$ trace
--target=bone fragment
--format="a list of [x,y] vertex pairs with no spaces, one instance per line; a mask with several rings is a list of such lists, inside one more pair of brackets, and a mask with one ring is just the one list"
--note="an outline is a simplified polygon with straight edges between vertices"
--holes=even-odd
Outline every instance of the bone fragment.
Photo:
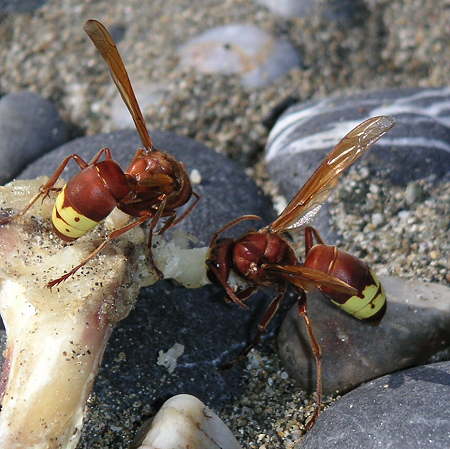
[[196,397],[184,393],[173,397],[164,403],[162,407],[153,420],[151,427],[142,443],[138,449],[241,449],[240,445],[230,430],[221,419]]
[[[136,300],[140,287],[156,281],[155,275],[148,272],[146,235],[142,228],[135,228],[108,245],[104,250],[69,279],[50,290],[45,284],[67,272],[97,246],[107,231],[106,225],[115,226],[114,217],[71,244],[64,244],[52,231],[50,217],[55,197],[52,193],[50,198],[37,202],[27,214],[5,225],[0,226],[0,311],[7,333],[7,345],[0,383],[0,449],[74,449],[79,439],[86,401],[91,390],[108,339],[115,324],[128,315]],[[3,215],[13,210],[20,210],[46,180],[41,178],[33,181],[17,181],[0,188],[0,207]],[[170,261],[177,249],[172,245],[168,257],[161,244],[154,259],[164,273],[166,265],[180,264]],[[200,285],[205,278],[204,268],[193,273],[198,279],[188,279],[189,285]],[[118,213],[116,220],[124,220]],[[187,254],[186,261],[193,264]]]

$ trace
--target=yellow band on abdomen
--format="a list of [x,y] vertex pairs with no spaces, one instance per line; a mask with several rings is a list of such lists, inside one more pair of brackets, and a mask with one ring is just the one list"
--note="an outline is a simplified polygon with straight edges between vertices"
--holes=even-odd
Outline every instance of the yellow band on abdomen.
[[344,304],[340,304],[334,301],[331,301],[347,313],[358,319],[367,319],[373,316],[384,306],[386,299],[383,288],[380,282],[373,272],[370,272],[375,283],[367,286],[363,291],[363,297],[355,296],[350,297]]
[[63,235],[73,239],[77,239],[88,232],[99,223],[84,216],[71,207],[69,206],[63,207],[65,194],[66,185],[62,190],[58,195],[52,212],[52,222],[56,229]]

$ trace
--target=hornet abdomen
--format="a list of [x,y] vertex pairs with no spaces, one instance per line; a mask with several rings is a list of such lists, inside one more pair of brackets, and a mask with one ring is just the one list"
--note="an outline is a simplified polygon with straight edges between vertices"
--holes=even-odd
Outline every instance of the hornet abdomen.
[[317,244],[310,249],[304,264],[305,266],[319,270],[336,277],[347,283],[361,292],[361,296],[349,296],[345,294],[336,292],[324,287],[319,289],[328,296],[331,301],[347,313],[361,320],[379,320],[384,314],[386,307],[386,297],[382,286],[375,274],[371,271],[366,263],[346,252],[341,250],[334,246],[321,244]]

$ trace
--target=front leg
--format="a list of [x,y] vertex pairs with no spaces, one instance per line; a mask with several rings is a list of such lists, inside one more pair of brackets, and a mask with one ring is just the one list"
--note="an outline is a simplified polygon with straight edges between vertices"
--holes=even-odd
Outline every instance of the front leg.
[[228,369],[240,361],[245,359],[252,348],[254,348],[260,341],[261,337],[266,331],[271,321],[278,311],[282,300],[286,293],[287,287],[285,283],[281,283],[278,287],[278,291],[277,295],[271,302],[267,308],[261,320],[258,324],[256,334],[252,340],[242,351],[235,359],[229,362],[222,364],[220,368],[223,369]]
[[[152,218],[149,227],[148,245],[149,253],[149,264],[151,268],[155,271],[160,281],[164,278],[163,274],[156,265],[154,261],[152,247],[152,242],[154,230],[164,211],[167,201],[167,196],[164,196]],[[174,218],[173,214],[169,219]],[[163,232],[161,231],[158,233],[160,234]]]
[[126,232],[143,223],[149,219],[150,215],[149,214],[141,217],[135,221],[126,225],[121,228],[110,233],[97,248],[96,248],[76,266],[68,272],[62,276],[58,278],[47,283],[47,287],[51,288],[60,283],[64,281],[73,275],[89,261],[95,257],[108,243],[115,239],[119,237]]

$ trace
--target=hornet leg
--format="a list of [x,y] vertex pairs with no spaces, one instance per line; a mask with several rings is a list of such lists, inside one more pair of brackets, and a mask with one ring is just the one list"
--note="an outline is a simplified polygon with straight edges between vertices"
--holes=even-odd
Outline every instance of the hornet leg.
[[312,323],[307,313],[307,308],[306,293],[302,290],[298,299],[298,313],[303,319],[305,323],[316,366],[316,395],[317,397],[316,408],[311,418],[306,425],[306,429],[309,430],[313,427],[320,413],[322,398],[322,370],[321,357],[322,353],[321,348],[313,332]]

